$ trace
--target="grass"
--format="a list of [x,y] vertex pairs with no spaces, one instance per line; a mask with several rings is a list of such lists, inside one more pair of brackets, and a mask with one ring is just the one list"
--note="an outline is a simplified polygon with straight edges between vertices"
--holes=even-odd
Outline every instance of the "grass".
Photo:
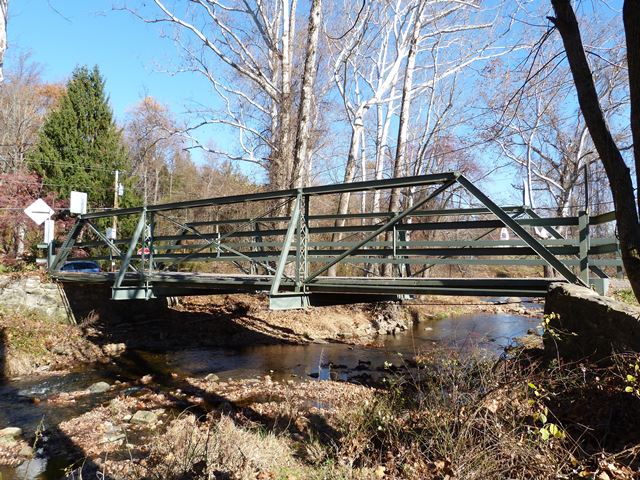
[[631,289],[621,289],[614,292],[614,296],[617,300],[621,301],[630,305],[638,306],[639,304],[637,299],[636,299],[635,295]]
[[37,310],[11,308],[13,309],[0,309],[0,346],[4,353],[4,371],[0,373],[9,376],[18,376],[33,373],[42,367],[51,365],[63,367],[78,363],[96,360],[102,355],[99,348],[84,338],[79,327],[61,323]]

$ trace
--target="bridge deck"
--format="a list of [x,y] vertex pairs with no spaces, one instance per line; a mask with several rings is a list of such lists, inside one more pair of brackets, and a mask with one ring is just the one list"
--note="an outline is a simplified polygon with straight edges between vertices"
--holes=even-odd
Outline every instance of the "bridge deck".
[[[306,292],[311,293],[341,295],[435,294],[481,296],[545,296],[550,283],[567,281],[560,278],[410,278],[388,277],[319,277],[306,285]],[[274,277],[267,275],[216,274],[187,272],[154,272],[145,276],[135,273],[127,273],[123,286],[134,287],[148,281],[157,296],[173,296],[193,294],[269,291]],[[102,283],[113,284],[116,273],[103,272],[99,273],[83,273],[59,272],[54,277],[65,283]],[[285,277],[281,283],[281,290],[288,292],[295,292],[295,282]]]

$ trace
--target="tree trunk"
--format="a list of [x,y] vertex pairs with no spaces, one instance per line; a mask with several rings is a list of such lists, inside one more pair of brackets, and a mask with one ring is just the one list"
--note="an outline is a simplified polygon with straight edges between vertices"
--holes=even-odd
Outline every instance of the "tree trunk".
[[6,50],[7,46],[7,31],[8,9],[8,0],[0,0],[0,84],[3,80],[3,64],[4,54]]
[[277,190],[289,188],[290,173],[294,160],[294,150],[291,145],[293,138],[292,112],[293,108],[292,81],[292,62],[295,31],[295,17],[297,5],[297,0],[293,0],[290,4],[288,0],[283,0],[282,5],[283,11],[281,47],[281,89],[282,95],[278,106],[279,110],[278,141],[275,142],[279,149],[275,162],[271,167],[275,172],[271,179],[272,187]]
[[[637,185],[640,185],[640,1],[636,0],[625,0],[623,8],[623,19],[625,31],[627,48],[627,60],[630,96],[630,120],[632,136],[634,148],[634,161],[636,168],[636,177]],[[638,195],[638,204],[640,210],[640,195]]]
[[[421,24],[421,9],[417,15],[406,64],[401,103],[400,112],[393,177],[399,177],[406,171],[407,137],[410,118],[410,111],[412,96],[413,76],[415,69],[418,41]],[[401,189],[392,189],[389,202],[389,212],[396,212],[400,210],[401,206]],[[383,276],[389,276],[393,269],[391,264],[383,264]],[[393,232],[387,232],[386,237],[386,241],[393,241]]]
[[[361,131],[363,128],[362,118],[356,117],[352,130],[350,145],[347,163],[345,170],[344,183],[348,183],[352,182],[355,176],[357,155],[359,150],[359,142],[361,138]],[[338,215],[343,215],[348,212],[350,200],[350,191],[340,194],[338,208]],[[336,276],[337,265],[333,265],[326,273],[330,276]],[[332,234],[332,242],[339,242],[343,236],[339,233]],[[345,225],[345,220],[341,219],[336,219],[335,224],[336,227],[341,227]]]
[[[577,20],[569,0],[551,0],[556,17],[550,19],[557,28],[562,38],[570,68],[576,88],[579,104],[590,134],[608,177],[615,205],[616,219],[623,263],[635,295],[640,299],[640,228],[631,174],[612,136],[602,111],[590,68],[585,53]],[[640,93],[640,76],[638,72],[640,53],[638,46],[638,10],[640,6],[638,0],[625,0],[624,15],[627,39],[630,85],[631,89],[632,111]],[[637,168],[638,151],[639,145],[636,143],[634,148]],[[634,129],[634,140],[639,137],[640,127]]]
[[315,81],[317,69],[317,52],[319,37],[319,29],[321,17],[321,0],[313,0],[310,11],[305,61],[302,81],[301,96],[298,117],[298,125],[295,144],[293,166],[290,173],[291,183],[291,188],[297,188],[302,187],[302,177],[301,172],[306,159],[311,125],[311,119]]

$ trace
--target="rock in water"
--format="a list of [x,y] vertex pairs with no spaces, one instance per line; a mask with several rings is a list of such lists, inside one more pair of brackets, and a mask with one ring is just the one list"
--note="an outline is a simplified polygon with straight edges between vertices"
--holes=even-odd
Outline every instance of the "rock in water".
[[115,356],[119,355],[125,351],[127,346],[123,343],[116,343],[114,344],[107,344],[103,346],[103,352],[107,355],[111,356]]
[[4,437],[17,438],[22,435],[22,429],[17,427],[8,427],[1,430],[0,431],[0,437]]
[[0,445],[7,445],[11,446],[16,444],[22,434],[22,429],[15,427],[8,427],[0,430]]
[[104,382],[98,382],[93,384],[88,388],[89,392],[94,393],[103,393],[109,390],[111,387],[108,383]]
[[135,424],[144,425],[149,425],[155,423],[158,419],[156,414],[150,411],[138,410],[132,417],[130,421]]

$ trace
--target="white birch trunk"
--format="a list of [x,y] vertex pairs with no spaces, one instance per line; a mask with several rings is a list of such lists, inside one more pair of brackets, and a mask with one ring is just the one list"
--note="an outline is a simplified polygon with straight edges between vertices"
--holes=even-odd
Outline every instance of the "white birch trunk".
[[295,31],[295,16],[297,1],[282,0],[282,26],[281,49],[281,88],[282,94],[279,107],[280,115],[279,129],[280,138],[277,144],[280,150],[276,167],[276,177],[273,182],[277,190],[287,188],[288,178],[294,162],[294,151],[291,145],[293,132],[292,117],[293,102],[292,93],[292,68],[293,46]]
[[306,160],[309,139],[314,90],[317,68],[317,51],[319,39],[319,29],[321,17],[321,10],[322,4],[321,0],[313,0],[310,11],[307,44],[299,110],[294,157],[293,167],[291,171],[291,186],[295,188],[302,187],[302,177],[301,172]]
[[[413,78],[415,68],[417,52],[421,23],[421,10],[417,15],[406,64],[402,95],[396,150],[393,173],[393,177],[399,177],[406,171],[407,141],[412,96]],[[401,189],[392,189],[389,202],[389,212],[396,212],[400,210],[401,206]],[[389,276],[392,271],[392,265],[388,264],[384,264],[383,271],[383,276]],[[392,241],[393,232],[387,232],[386,241]]]
[[3,80],[3,64],[4,54],[7,48],[7,34],[8,12],[8,0],[0,0],[0,84]]

